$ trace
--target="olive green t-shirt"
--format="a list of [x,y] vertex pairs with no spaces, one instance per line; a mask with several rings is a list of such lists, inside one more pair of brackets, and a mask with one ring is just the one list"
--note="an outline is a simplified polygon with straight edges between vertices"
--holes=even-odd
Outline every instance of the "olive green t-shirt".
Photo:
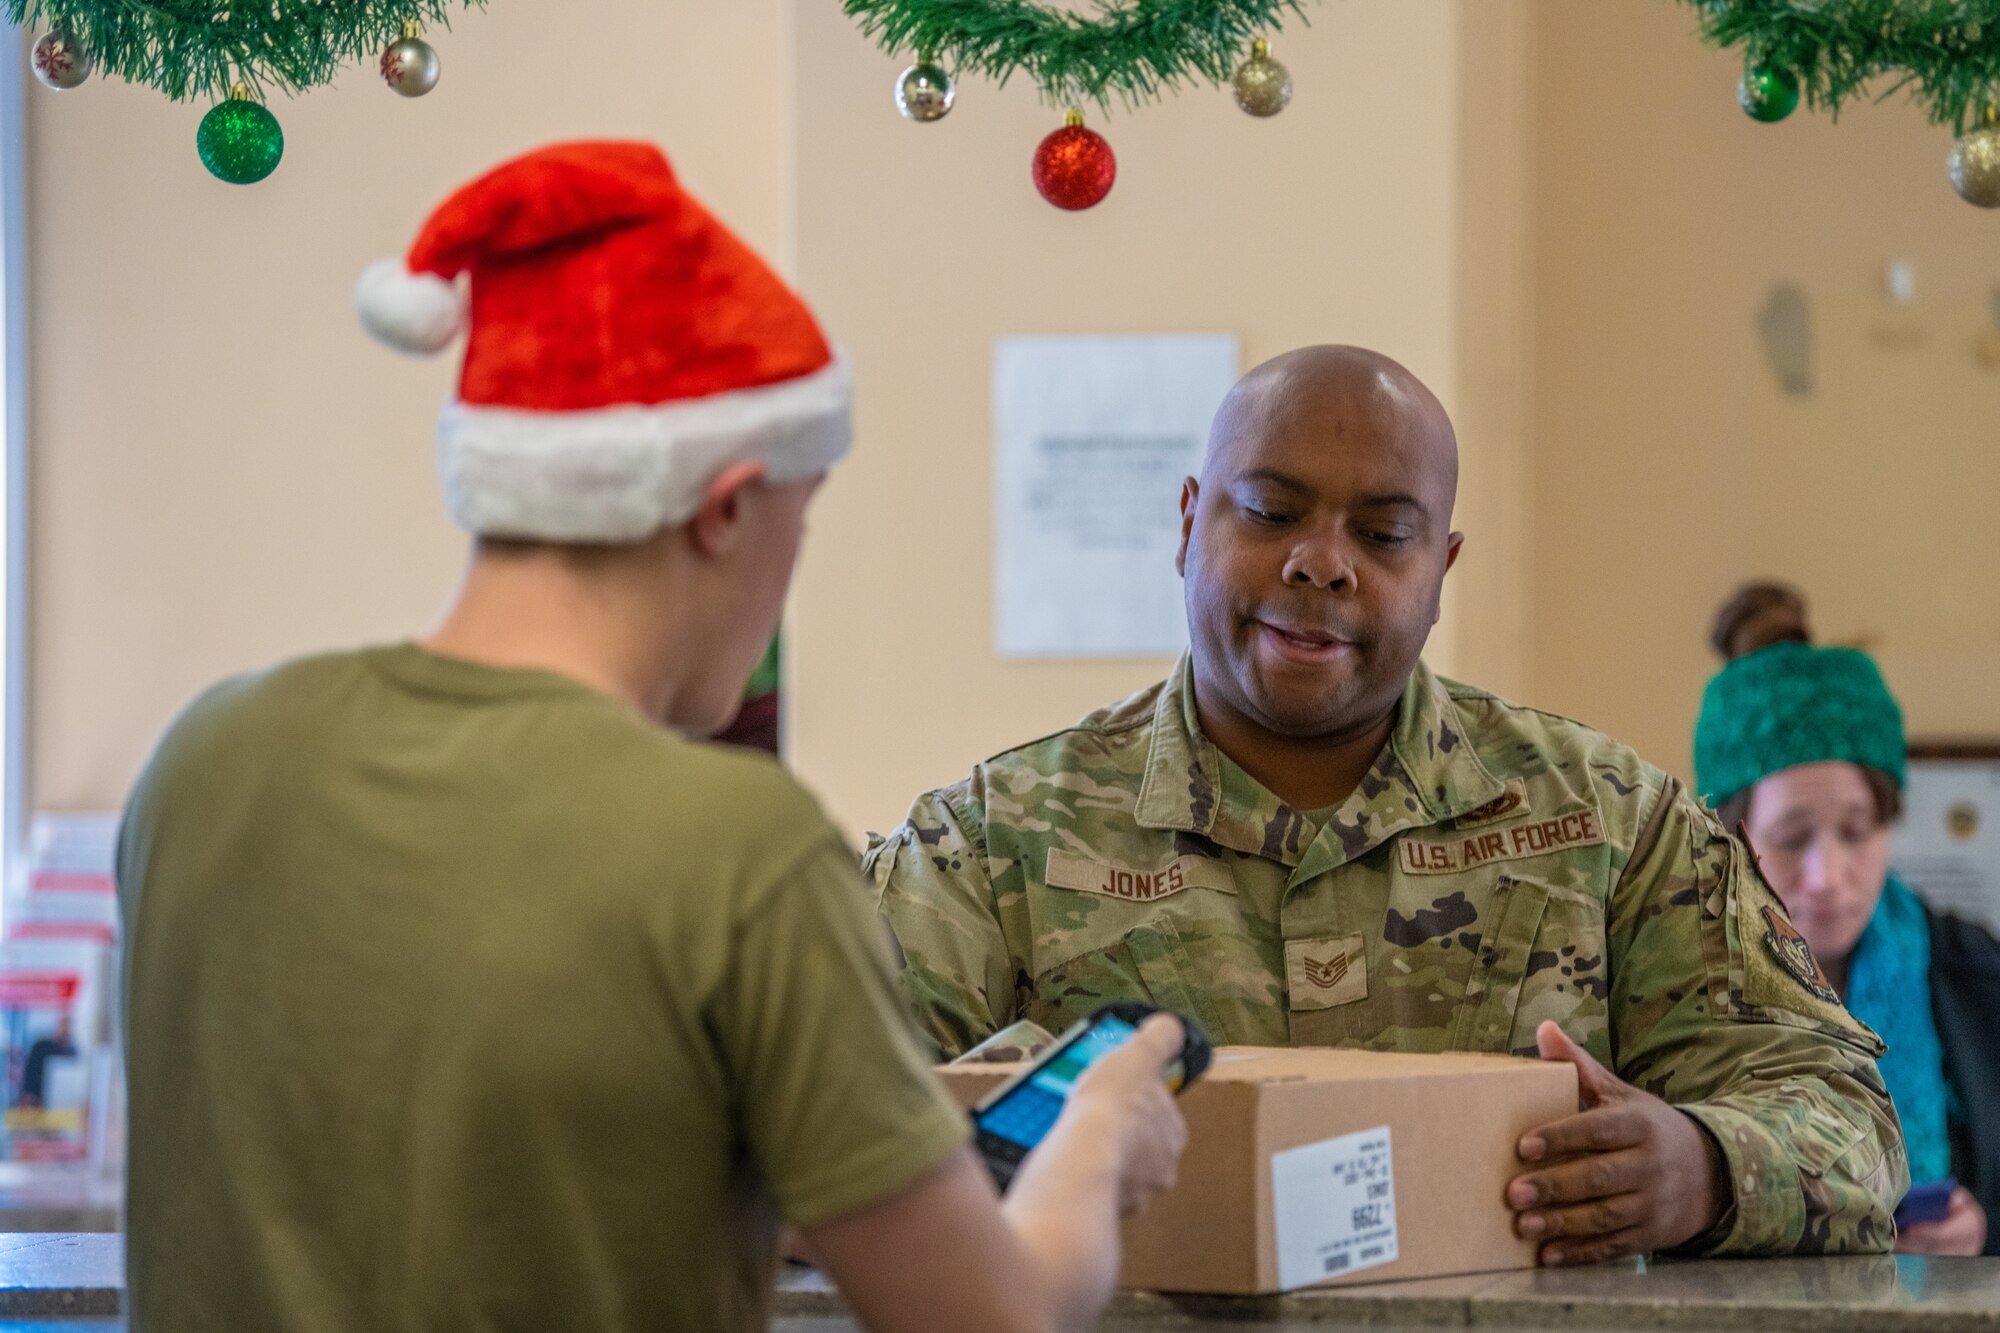
[[823,1222],[900,1190],[960,1148],[968,1128],[933,1080],[894,987],[886,939],[846,848],[807,794],[767,758],[682,741],[604,695],[551,673],[489,669],[402,646],[311,658],[222,684],[193,704],[162,741],[130,801],[121,838],[118,879],[128,938],[125,1001],[131,1132],[128,1203],[130,1304],[139,1333],[181,1330],[742,1330],[766,1323],[777,1221]]

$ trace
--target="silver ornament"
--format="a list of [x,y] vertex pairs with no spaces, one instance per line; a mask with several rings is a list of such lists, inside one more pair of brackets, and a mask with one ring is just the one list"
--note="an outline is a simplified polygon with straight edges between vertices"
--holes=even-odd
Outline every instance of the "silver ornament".
[[1261,118],[1273,116],[1285,109],[1291,99],[1293,88],[1291,77],[1285,66],[1269,56],[1268,42],[1258,38],[1253,44],[1252,54],[1236,69],[1232,84],[1236,101],[1240,108],[1250,115]]
[[58,91],[73,89],[85,82],[92,70],[92,60],[73,35],[65,29],[57,28],[42,36],[33,48],[32,67],[37,77],[45,86]]
[[955,86],[947,71],[938,64],[928,61],[920,61],[906,69],[899,75],[895,88],[895,99],[898,110],[905,118],[918,123],[933,123],[943,118],[951,109],[955,100]]
[[385,50],[381,58],[380,72],[385,82],[392,90],[405,97],[414,98],[428,94],[437,84],[442,70],[436,51],[420,37],[421,29],[415,22],[404,24],[402,36]]

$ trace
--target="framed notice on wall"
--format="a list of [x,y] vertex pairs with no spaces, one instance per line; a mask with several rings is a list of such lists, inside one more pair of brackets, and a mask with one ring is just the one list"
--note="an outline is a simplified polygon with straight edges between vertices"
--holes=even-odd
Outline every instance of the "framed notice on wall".
[[1904,818],[1894,841],[1894,870],[1935,909],[1981,923],[1990,931],[2000,932],[2000,742],[1911,743]]

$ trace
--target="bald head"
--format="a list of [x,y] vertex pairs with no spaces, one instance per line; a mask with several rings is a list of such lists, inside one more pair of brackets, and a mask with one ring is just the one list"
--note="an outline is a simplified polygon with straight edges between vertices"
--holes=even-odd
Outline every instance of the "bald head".
[[1439,611],[1442,582],[1461,544],[1450,528],[1458,471],[1455,433],[1438,399],[1404,367],[1378,353],[1345,346],[1313,346],[1285,354],[1256,367],[1233,388],[1215,417],[1201,475],[1185,486],[1182,561],[1197,689],[1205,726],[1233,728],[1237,747],[1255,747],[1260,736],[1311,740],[1372,732],[1392,715]]
[[1280,354],[1249,371],[1230,391],[1213,420],[1201,477],[1205,483],[1275,436],[1292,436],[1328,450],[1375,450],[1397,455],[1413,475],[1423,477],[1447,524],[1455,499],[1458,465],[1456,436],[1445,409],[1432,392],[1400,363],[1369,349],[1340,345],[1315,345]]

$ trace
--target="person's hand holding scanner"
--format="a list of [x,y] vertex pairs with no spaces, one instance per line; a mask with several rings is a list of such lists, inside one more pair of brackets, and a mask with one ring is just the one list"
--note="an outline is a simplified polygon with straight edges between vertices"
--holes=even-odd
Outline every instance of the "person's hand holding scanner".
[[1176,1182],[1178,1162],[1187,1142],[1185,1121],[1162,1071],[1182,1054],[1184,1035],[1180,1020],[1163,1012],[1148,1017],[1127,1044],[1095,1061],[1083,1074],[1050,1135],[1023,1164],[1005,1203],[1010,1212],[1025,1192],[1041,1188],[1036,1182],[1055,1171],[1069,1177],[1079,1169],[1079,1159],[1089,1158],[1115,1170],[1117,1207],[1125,1214],[1137,1211]]
[[1119,1220],[1173,1185],[1186,1139],[1186,1125],[1167,1082],[1168,1066],[1182,1056],[1184,1035],[1178,1018],[1155,1013],[1122,1046],[1101,1056],[1081,1075],[1052,1128],[1021,1164],[1003,1200],[982,1161],[968,1148],[902,1194],[809,1230],[806,1235],[868,1333],[1080,1333],[1094,1326],[1113,1293],[1119,1262]]

